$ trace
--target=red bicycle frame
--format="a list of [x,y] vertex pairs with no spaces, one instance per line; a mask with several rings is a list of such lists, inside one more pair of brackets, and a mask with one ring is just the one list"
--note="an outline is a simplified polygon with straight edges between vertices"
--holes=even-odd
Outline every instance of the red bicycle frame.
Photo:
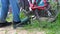
[[[29,3],[32,10],[39,9],[39,10],[42,9],[43,10],[47,8],[45,7],[49,4],[47,4],[47,0],[43,0],[44,2],[44,6],[38,6],[35,4],[30,3],[32,2]],[[34,3],[36,3],[36,0],[34,0]]]

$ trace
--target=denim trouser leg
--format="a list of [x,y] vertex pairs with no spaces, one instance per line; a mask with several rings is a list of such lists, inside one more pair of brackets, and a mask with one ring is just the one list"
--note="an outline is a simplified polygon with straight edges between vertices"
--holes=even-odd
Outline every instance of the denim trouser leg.
[[19,14],[20,14],[20,10],[17,0],[9,0],[10,4],[12,8],[13,17],[13,21],[17,22],[20,21]]
[[12,8],[13,17],[13,21],[17,22],[20,21],[19,16],[19,12],[20,10],[17,3],[17,0],[1,0],[2,2],[2,8],[1,12],[0,21],[3,22],[7,19],[6,18],[8,12],[9,6],[9,2]]
[[5,22],[8,11],[9,7],[9,1],[7,0],[1,0],[2,6],[1,12],[0,19],[1,22]]

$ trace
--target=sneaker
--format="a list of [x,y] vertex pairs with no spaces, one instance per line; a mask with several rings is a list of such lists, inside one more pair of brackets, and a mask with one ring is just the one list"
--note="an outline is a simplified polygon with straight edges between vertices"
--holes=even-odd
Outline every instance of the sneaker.
[[9,26],[13,23],[11,22],[7,22],[7,21],[3,23],[0,23],[0,27],[4,27]]
[[13,28],[16,29],[16,27],[17,27],[20,22],[21,24],[21,21],[17,22],[13,21]]
[[13,28],[15,29],[17,27],[23,27],[23,26],[28,24],[29,21],[30,23],[30,19],[29,18],[25,18],[24,20],[18,22],[14,22],[13,20]]

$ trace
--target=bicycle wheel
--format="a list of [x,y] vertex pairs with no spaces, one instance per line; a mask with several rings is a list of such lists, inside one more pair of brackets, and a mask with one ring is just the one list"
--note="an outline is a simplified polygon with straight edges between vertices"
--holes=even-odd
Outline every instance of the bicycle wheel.
[[[38,11],[38,9],[35,10],[35,15],[36,15],[36,17],[39,21],[54,22],[56,19],[59,13],[59,4],[58,1],[55,1],[55,0],[49,0],[49,5],[51,6],[45,9],[47,9],[42,11],[43,13],[42,15],[40,15],[41,14],[41,11]],[[42,16],[42,15],[45,15],[45,16]],[[46,12],[44,13],[44,12]],[[39,13],[40,13],[40,14]],[[46,13],[47,13],[47,14]]]

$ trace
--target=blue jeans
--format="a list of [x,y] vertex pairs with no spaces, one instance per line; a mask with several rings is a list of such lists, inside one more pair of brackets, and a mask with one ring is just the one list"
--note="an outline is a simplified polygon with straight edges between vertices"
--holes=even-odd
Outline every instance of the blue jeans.
[[19,8],[17,0],[1,0],[2,6],[1,15],[0,16],[0,20],[1,22],[5,22],[6,20],[7,15],[9,7],[10,4],[12,8],[13,20],[13,21],[17,22],[20,21],[19,15],[20,11],[20,8]]

